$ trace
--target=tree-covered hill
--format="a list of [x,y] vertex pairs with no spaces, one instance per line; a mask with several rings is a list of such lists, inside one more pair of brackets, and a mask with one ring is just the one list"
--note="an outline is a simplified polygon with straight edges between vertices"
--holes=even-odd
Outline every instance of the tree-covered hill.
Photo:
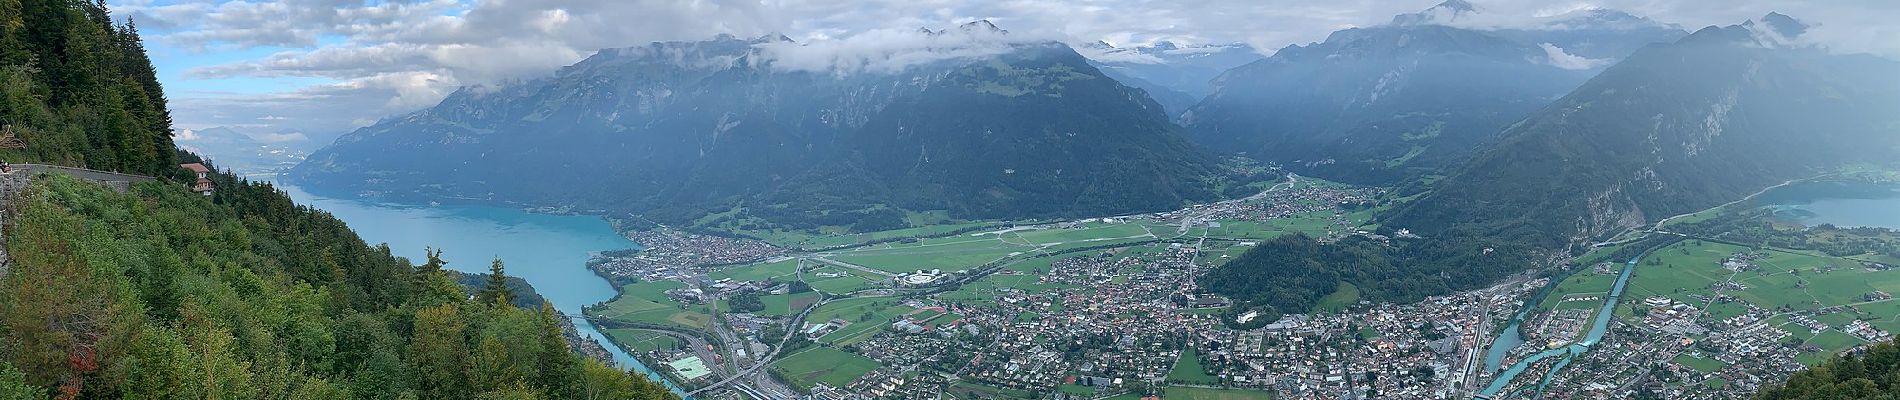
[[1759,400],[1848,400],[1852,399],[1871,400],[1889,400],[1900,398],[1900,347],[1892,343],[1874,345],[1861,354],[1840,356],[1807,370],[1795,374],[1779,386],[1764,389],[1754,397]]
[[61,0],[0,0],[0,125],[7,126],[28,145],[25,149],[0,149],[0,159],[17,162],[32,161],[148,175],[164,175],[175,168],[170,115],[162,89],[133,24],[115,25],[102,4]]
[[[213,197],[194,194],[175,181],[135,183],[124,193],[62,175],[42,175],[5,202],[0,275],[0,399],[218,398],[257,399],[656,399],[675,398],[663,386],[573,353],[557,316],[544,302],[538,310],[509,304],[520,286],[494,275],[472,294],[434,259],[420,266],[365,243],[336,217],[297,204],[269,185],[213,173],[218,189]],[[0,120],[28,144],[25,149],[0,149],[0,157],[174,178],[183,172],[175,162],[200,160],[173,148],[164,98],[132,25],[114,25],[103,4],[63,0],[0,0]]]
[[[6,237],[12,264],[0,285],[0,370],[0,387],[72,398],[474,398],[479,395],[513,398],[578,398],[585,392],[608,398],[667,398],[664,387],[572,353],[552,309],[525,310],[502,301],[476,301],[434,261],[416,267],[382,247],[370,247],[330,215],[296,205],[267,184],[245,184],[220,175],[220,194],[207,198],[166,183],[139,183],[127,194],[64,176],[47,175],[14,200]],[[506,289],[483,289],[491,300]]]
[[1853,163],[1890,164],[1900,156],[1900,78],[1895,77],[1900,63],[1870,56],[1841,55],[1779,42],[1797,39],[1806,28],[1787,16],[1773,14],[1745,24],[1705,28],[1675,43],[1649,46],[1607,70],[1562,99],[1507,129],[1501,139],[1434,187],[1430,193],[1384,217],[1383,225],[1423,232],[1426,236],[1467,235],[1520,238],[1553,249],[1598,238],[1607,234],[1738,199],[1777,183],[1823,174]]

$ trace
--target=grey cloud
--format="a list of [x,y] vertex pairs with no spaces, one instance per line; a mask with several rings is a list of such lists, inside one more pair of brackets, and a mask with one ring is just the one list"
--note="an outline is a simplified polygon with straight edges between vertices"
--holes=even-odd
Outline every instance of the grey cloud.
[[[134,0],[116,7],[160,34],[146,36],[185,48],[287,47],[297,49],[253,60],[196,68],[185,74],[189,79],[298,76],[331,78],[344,82],[256,99],[178,94],[183,123],[220,114],[279,115],[309,123],[360,123],[431,104],[456,86],[543,74],[586,57],[597,49],[635,46],[652,41],[705,39],[721,33],[750,37],[780,31],[807,45],[771,49],[782,67],[869,71],[949,53],[916,52],[918,42],[902,36],[918,27],[948,27],[976,19],[989,19],[1018,35],[1078,44],[1105,41],[1124,47],[1166,41],[1187,44],[1246,43],[1268,53],[1288,45],[1322,40],[1334,30],[1388,23],[1394,15],[1424,10],[1441,0],[1340,0],[1321,2],[1298,0],[549,0],[424,0],[402,1],[326,0],[238,1],[187,0],[179,4],[157,5],[148,0]],[[1767,0],[1475,0],[1480,16],[1461,22],[1496,28],[1545,23],[1562,14],[1595,8],[1611,8],[1690,28],[1733,24],[1777,10],[1817,25],[1804,38],[1840,51],[1900,55],[1900,2],[1885,0],[1795,1]],[[189,109],[197,107],[226,107],[216,113]],[[273,107],[298,107],[298,114],[279,111]],[[1552,62],[1579,62],[1556,54]]]
[[989,31],[985,28],[973,29],[947,29],[939,33],[926,33],[919,30],[880,29],[835,39],[821,39],[809,43],[779,42],[756,45],[774,68],[835,73],[840,75],[864,72],[879,73],[897,72],[911,66],[943,60],[989,56],[1008,52],[1017,44],[1039,41],[1032,36]]

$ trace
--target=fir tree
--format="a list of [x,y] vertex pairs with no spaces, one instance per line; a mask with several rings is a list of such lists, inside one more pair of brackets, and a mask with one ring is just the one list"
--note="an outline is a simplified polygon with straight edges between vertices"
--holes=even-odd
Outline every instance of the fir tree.
[[484,303],[501,306],[510,305],[513,300],[513,294],[507,286],[507,277],[504,272],[504,262],[498,257],[493,260],[490,273],[479,295],[480,300]]

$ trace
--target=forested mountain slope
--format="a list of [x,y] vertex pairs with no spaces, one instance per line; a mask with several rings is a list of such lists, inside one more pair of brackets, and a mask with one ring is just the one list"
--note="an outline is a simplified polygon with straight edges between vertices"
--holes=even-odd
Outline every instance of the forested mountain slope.
[[1792,400],[1849,399],[1888,400],[1896,398],[1896,393],[1900,393],[1900,347],[1892,343],[1872,345],[1865,352],[1840,356],[1807,370],[1794,374],[1788,381],[1777,386],[1765,388],[1754,397],[1759,400]]
[[1892,163],[1900,152],[1900,88],[1900,63],[1870,56],[1836,55],[1818,49],[1789,46],[1806,28],[1787,16],[1773,14],[1748,24],[1706,28],[1675,43],[1644,48],[1560,100],[1507,129],[1499,143],[1481,153],[1421,199],[1391,214],[1384,225],[1439,235],[1469,235],[1524,238],[1542,246],[1555,248],[1730,201],[1786,180],[1813,176],[1853,163]]
[[174,169],[170,114],[160,84],[133,25],[116,26],[103,8],[88,2],[22,0],[0,2],[0,126],[5,126],[28,145],[26,149],[0,149],[0,159],[17,162],[29,161],[158,176]]
[[[1594,10],[1553,20],[1533,28],[1501,30],[1467,26],[1460,19],[1480,12],[1469,4],[1453,0],[1423,12],[1396,16],[1390,24],[1340,30],[1316,44],[1287,46],[1269,57],[1225,72],[1215,80],[1215,90],[1180,118],[1193,140],[1210,148],[1244,153],[1306,175],[1351,182],[1388,184],[1458,165],[1474,150],[1490,142],[1503,127],[1559,98],[1629,51],[1648,43],[1674,40],[1684,33],[1671,26],[1616,11]],[[1572,46],[1593,55],[1588,58],[1571,53]]]
[[863,229],[902,228],[904,211],[944,210],[960,218],[1004,218],[1101,215],[1165,209],[1214,196],[1205,180],[1212,170],[1210,161],[1180,136],[1157,102],[1107,77],[1071,49],[1056,42],[1017,42],[982,21],[956,30],[919,33],[956,56],[896,67],[875,65],[859,70],[798,68],[790,55],[811,50],[781,37],[662,43],[603,51],[548,78],[496,87],[463,88],[435,107],[358,130],[313,155],[293,172],[298,182],[321,189],[434,199],[463,198],[573,207],[577,210],[637,214],[675,223],[739,208],[739,218],[799,228],[871,220]]
[[[513,289],[502,279],[492,280],[473,296],[434,260],[416,267],[382,247],[371,247],[329,214],[297,205],[270,186],[213,173],[218,189],[213,196],[194,195],[177,182],[137,182],[125,193],[62,175],[43,175],[4,203],[6,266],[0,273],[0,399],[210,398],[383,399],[561,398],[671,399],[664,387],[572,353],[555,314],[544,305],[538,310],[511,305]],[[11,161],[38,161],[159,176],[184,174],[174,161],[200,161],[173,148],[162,96],[132,26],[113,26],[106,10],[94,3],[51,0],[0,1],[0,115],[27,144],[24,150],[0,150]]]

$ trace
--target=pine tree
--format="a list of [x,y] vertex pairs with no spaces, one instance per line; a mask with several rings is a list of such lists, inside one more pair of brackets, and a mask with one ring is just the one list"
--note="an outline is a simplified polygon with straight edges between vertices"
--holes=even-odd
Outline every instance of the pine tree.
[[447,262],[440,258],[441,250],[430,247],[425,249],[425,256],[426,260],[424,264],[417,266],[412,278],[413,286],[419,290],[427,285],[429,280],[435,275],[439,275],[444,268]]
[[416,387],[421,398],[438,399],[465,399],[469,397],[468,381],[463,372],[468,366],[468,349],[464,339],[465,324],[455,304],[446,304],[418,310],[415,315],[415,336],[411,343],[410,360],[416,376]]
[[545,391],[547,398],[564,399],[576,397],[577,391],[573,384],[580,378],[579,364],[569,348],[558,314],[549,303],[544,302],[540,312],[538,324],[541,332],[539,339],[540,352],[538,356],[540,376],[536,378],[536,385]]
[[504,272],[504,262],[498,257],[493,260],[490,273],[479,295],[480,300],[484,303],[493,305],[504,306],[510,305],[513,300],[513,294],[507,286],[507,277]]
[[512,361],[504,344],[497,338],[493,336],[486,336],[480,341],[475,350],[472,360],[471,373],[470,379],[478,392],[487,392],[514,387],[523,384],[521,374]]

